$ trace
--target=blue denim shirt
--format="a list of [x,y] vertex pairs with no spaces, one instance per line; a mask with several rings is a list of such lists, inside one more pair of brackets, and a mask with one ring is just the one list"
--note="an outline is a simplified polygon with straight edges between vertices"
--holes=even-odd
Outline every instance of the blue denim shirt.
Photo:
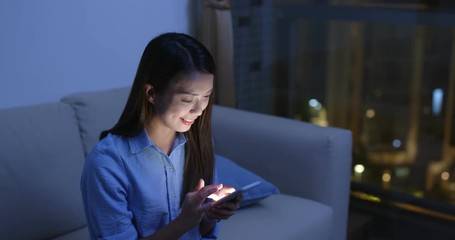
[[[142,238],[150,235],[169,223],[179,215],[185,156],[185,146],[186,140],[183,134],[179,134],[175,141],[169,157],[161,151],[152,143],[145,130],[134,137],[128,138],[110,134],[98,143],[86,159],[81,178],[81,188],[88,228],[92,239],[121,240]],[[198,226],[185,234],[181,239],[216,239],[218,228],[218,223],[208,236],[201,236]]]

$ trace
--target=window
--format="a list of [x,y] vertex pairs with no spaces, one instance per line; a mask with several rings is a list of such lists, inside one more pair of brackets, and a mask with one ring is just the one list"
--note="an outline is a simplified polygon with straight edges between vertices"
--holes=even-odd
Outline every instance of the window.
[[342,4],[349,1],[284,1],[274,0],[252,1],[234,0],[233,5],[234,47],[235,71],[239,108],[276,115],[309,122],[323,126],[334,126],[350,129],[353,133],[352,192],[360,191],[373,196],[412,199],[412,203],[422,208],[438,211],[445,220],[455,221],[455,9],[449,1],[355,1],[363,4]]

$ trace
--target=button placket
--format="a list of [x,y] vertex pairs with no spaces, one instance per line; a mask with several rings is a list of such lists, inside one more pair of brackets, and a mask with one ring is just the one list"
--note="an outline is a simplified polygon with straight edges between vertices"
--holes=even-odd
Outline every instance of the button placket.
[[179,206],[177,206],[179,201],[177,201],[176,186],[176,171],[174,166],[170,158],[164,154],[162,154],[163,159],[165,163],[165,167],[167,172],[167,180],[166,178],[168,190],[167,188],[168,194],[170,207],[170,215],[173,220],[176,216],[177,218],[178,210]]

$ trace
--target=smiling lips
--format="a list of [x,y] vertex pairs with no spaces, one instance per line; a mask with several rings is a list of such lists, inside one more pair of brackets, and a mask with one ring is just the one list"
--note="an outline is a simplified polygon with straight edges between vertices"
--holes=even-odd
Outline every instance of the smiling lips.
[[193,124],[195,120],[185,119],[186,118],[181,118],[181,119],[183,123],[184,124],[189,126]]

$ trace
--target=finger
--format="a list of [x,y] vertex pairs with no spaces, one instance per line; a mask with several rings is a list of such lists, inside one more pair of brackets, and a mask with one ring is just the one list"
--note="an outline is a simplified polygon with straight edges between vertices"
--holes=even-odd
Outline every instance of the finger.
[[198,195],[204,200],[209,196],[214,193],[218,191],[218,186],[216,185],[208,185],[202,188],[198,191]]
[[221,214],[218,212],[211,210],[207,211],[206,210],[205,214],[208,218],[213,220],[214,219],[226,219],[230,217],[230,216],[227,215],[222,213]]
[[[204,187],[197,192],[196,199],[199,205],[203,203],[209,196],[218,191],[218,189],[217,185],[209,185]],[[202,208],[203,211],[207,211],[208,209],[212,208],[215,201],[212,201],[212,202],[205,204],[204,205]]]
[[211,202],[209,202],[205,204],[201,207],[201,211],[208,212],[210,212],[211,209],[214,208],[214,204],[217,202],[213,201]]
[[194,190],[196,192],[203,188],[205,184],[205,181],[203,179],[199,179],[199,180],[198,184]]
[[214,215],[210,215],[213,216],[217,219],[227,219],[234,215],[235,213],[235,211],[230,210],[223,208],[219,209],[217,208],[213,208],[212,207],[211,212]]
[[206,217],[210,220],[214,220],[219,219],[219,216],[214,213],[215,212],[210,211],[206,211],[205,213]]
[[239,203],[237,202],[227,202],[225,203],[220,207],[217,209],[225,209],[233,211],[237,210],[239,207]]

